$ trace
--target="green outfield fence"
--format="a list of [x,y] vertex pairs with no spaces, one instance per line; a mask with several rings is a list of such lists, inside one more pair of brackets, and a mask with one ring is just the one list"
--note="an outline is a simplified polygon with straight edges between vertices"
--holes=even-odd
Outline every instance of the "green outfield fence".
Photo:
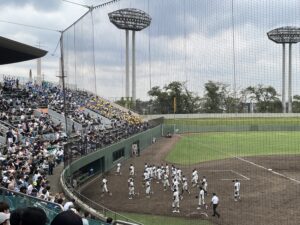
[[257,125],[259,124],[251,125],[198,125],[178,124],[163,124],[162,129],[162,135],[164,136],[168,134],[169,132],[173,134],[174,133],[182,134],[185,133],[191,133],[212,132],[237,132],[264,131],[300,131],[300,125]]
[[[148,147],[153,144],[153,138],[159,139],[162,135],[162,125],[158,123],[154,123],[159,125],[140,133],[106,147],[99,149],[87,155],[80,157],[69,164],[62,172],[60,182],[65,193],[71,198],[75,198],[77,203],[85,210],[89,212],[94,216],[96,216],[101,219],[108,217],[112,217],[116,221],[123,220],[117,223],[119,224],[142,224],[116,212],[112,211],[96,202],[81,195],[77,189],[73,187],[73,180],[83,176],[85,180],[85,184],[100,175],[112,169],[117,163],[125,160],[131,157],[132,144],[138,143],[139,152],[141,152]],[[124,150],[124,155],[115,161],[113,157],[115,151]],[[93,167],[93,173],[87,172]]]

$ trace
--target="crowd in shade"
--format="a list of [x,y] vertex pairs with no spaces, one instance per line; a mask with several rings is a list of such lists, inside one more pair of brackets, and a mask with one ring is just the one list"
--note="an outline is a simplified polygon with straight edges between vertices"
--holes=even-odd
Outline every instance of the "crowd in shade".
[[[76,216],[86,225],[84,218],[89,216],[86,212],[82,214],[79,208],[75,209],[74,201],[68,201],[62,193],[52,193],[48,177],[53,174],[53,169],[67,158],[63,148],[68,138],[61,121],[56,121],[47,113],[38,109],[49,108],[62,116],[66,110],[68,119],[72,122],[72,131],[67,133],[69,137],[74,136],[78,138],[76,143],[80,142],[82,149],[75,149],[81,154],[85,154],[98,148],[106,146],[149,128],[148,123],[144,122],[135,114],[127,110],[119,108],[106,100],[83,91],[76,91],[67,89],[65,93],[66,105],[64,103],[64,94],[60,87],[44,82],[40,86],[31,82],[20,86],[18,80],[10,77],[4,77],[4,82],[0,84],[0,134],[5,142],[6,147],[0,152],[0,180],[1,186],[11,191],[17,192],[57,204],[61,211],[66,211],[55,218],[50,224],[69,224],[64,219],[76,220]],[[10,224],[49,224],[43,217],[39,208],[18,209],[10,214],[10,216],[0,214],[0,225],[10,219]],[[26,214],[41,216],[38,221],[26,221],[34,219]],[[14,223],[17,217],[22,223]]]

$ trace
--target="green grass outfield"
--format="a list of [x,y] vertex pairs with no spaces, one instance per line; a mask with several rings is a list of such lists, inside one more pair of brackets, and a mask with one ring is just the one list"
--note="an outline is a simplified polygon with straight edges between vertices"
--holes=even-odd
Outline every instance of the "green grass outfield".
[[183,135],[181,139],[167,155],[166,160],[171,163],[176,163],[186,165],[195,164],[201,162],[213,160],[218,160],[227,158],[231,158],[234,156],[244,156],[267,155],[292,154],[300,154],[300,131],[272,131],[264,132],[250,131],[248,132],[220,132],[202,133]]
[[125,213],[121,213],[121,214],[126,216],[129,218],[133,219],[142,223],[145,225],[212,225],[212,223],[206,220],[202,220],[198,219],[197,220],[193,219],[186,219],[178,217],[169,217],[165,216],[149,215],[143,214]]

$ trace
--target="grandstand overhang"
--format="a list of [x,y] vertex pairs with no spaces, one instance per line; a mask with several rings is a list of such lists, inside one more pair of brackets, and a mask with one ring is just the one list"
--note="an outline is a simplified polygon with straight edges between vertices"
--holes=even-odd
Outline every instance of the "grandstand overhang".
[[6,38],[0,36],[0,65],[1,65],[20,62],[34,59],[44,57],[47,53],[47,51],[34,47]]
[[286,26],[287,27],[282,27],[275,29],[272,30],[267,33],[268,38],[276,43],[281,44],[286,43],[290,43],[294,44],[300,42],[300,28],[296,27]]
[[127,9],[122,9],[112,12],[108,14],[110,20],[117,28],[121,29],[137,31],[140,31],[144,29],[150,25],[151,21],[151,17],[145,12],[141,10],[133,8],[125,8]]

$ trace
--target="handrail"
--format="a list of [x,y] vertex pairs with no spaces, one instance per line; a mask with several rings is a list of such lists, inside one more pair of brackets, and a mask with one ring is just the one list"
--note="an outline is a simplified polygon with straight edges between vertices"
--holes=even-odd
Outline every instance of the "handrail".
[[58,209],[61,209],[61,205],[60,205],[56,203],[45,200],[32,196],[19,192],[13,191],[3,187],[0,187],[0,190],[6,191],[14,194],[17,195],[23,196],[29,198],[36,200],[40,202],[42,202],[53,205],[54,206],[58,207]]
[[104,206],[99,204],[83,195],[78,192],[77,190],[73,189],[73,193],[75,193],[81,197],[82,197],[87,200],[93,204],[95,204],[95,205],[100,207],[104,209],[108,212],[112,213],[122,218],[123,218],[127,221],[129,221],[134,222],[134,223],[139,225],[143,225],[143,224],[139,222],[125,216],[121,214],[111,210]]
[[[120,214],[116,212],[111,210],[104,206],[99,204],[80,194],[73,188],[71,189],[68,188],[65,181],[66,181],[65,176],[66,171],[69,169],[70,165],[68,165],[62,172],[60,178],[60,182],[64,191],[70,198],[74,198],[75,199],[77,204],[92,215],[100,219],[105,220],[105,213],[109,212],[115,215],[115,219],[116,221],[116,216],[118,216],[125,219],[125,220],[134,222],[137,225],[143,225],[143,224],[127,217]],[[101,208],[103,213],[91,207],[84,202],[80,200],[80,198],[81,197],[83,197],[87,200]],[[81,196],[77,198],[77,193]],[[75,192],[76,194],[73,193]]]

